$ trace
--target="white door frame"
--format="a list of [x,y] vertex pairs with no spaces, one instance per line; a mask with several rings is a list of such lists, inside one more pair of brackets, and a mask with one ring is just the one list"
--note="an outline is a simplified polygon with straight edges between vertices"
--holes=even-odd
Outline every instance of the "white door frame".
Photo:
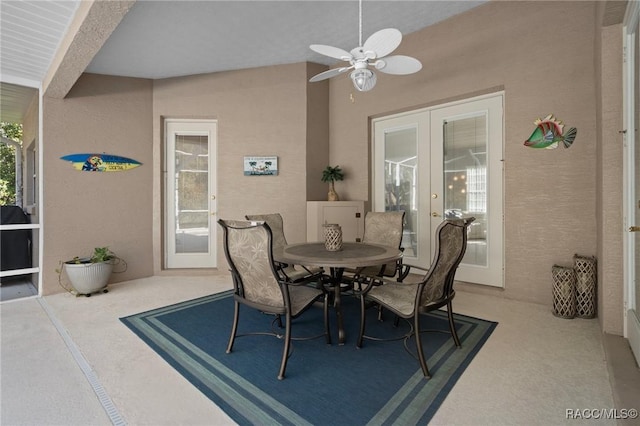
[[[164,223],[164,267],[168,269],[175,268],[217,268],[217,223],[215,222],[217,205],[216,195],[217,191],[217,180],[216,176],[217,160],[217,121],[201,119],[165,119],[165,187],[164,208],[165,212]],[[209,189],[207,207],[208,244],[205,251],[192,253],[186,252],[179,253],[176,246],[176,221],[175,204],[176,196],[175,179],[170,178],[175,174],[175,135],[208,136],[208,185]]]
[[635,42],[635,33],[638,29],[638,22],[640,18],[640,2],[632,1],[628,5],[624,21],[623,32],[624,53],[623,72],[623,128],[627,130],[624,135],[623,188],[624,232],[623,236],[624,244],[624,263],[623,334],[628,340],[636,359],[640,364],[640,322],[638,318],[638,311],[640,307],[636,305],[636,282],[640,277],[636,276],[637,267],[636,262],[636,240],[640,235],[629,231],[629,226],[640,226],[640,223],[636,223],[637,215],[635,178],[637,171],[635,170],[636,156],[640,154],[635,148],[638,144],[635,126],[635,116],[640,112],[635,110],[635,91],[639,89],[635,87],[635,61],[638,54],[638,47]]
[[[478,112],[473,110],[479,102],[491,103],[491,111],[498,105],[500,113],[487,116],[494,130],[494,134],[489,134],[487,141],[495,143],[493,150],[488,157],[487,166],[495,185],[496,191],[491,191],[491,198],[488,202],[492,212],[490,225],[495,233],[491,237],[496,239],[490,249],[490,256],[494,256],[491,268],[460,264],[456,278],[462,281],[500,287],[504,287],[504,234],[503,201],[504,175],[503,171],[504,129],[503,119],[504,101],[504,91],[489,94],[431,107],[387,116],[372,120],[372,210],[384,212],[385,206],[383,169],[377,162],[384,157],[384,126],[381,122],[387,121],[391,130],[414,127],[418,130],[418,158],[442,158],[442,146],[437,147],[438,143],[442,144],[442,128],[440,120],[446,117],[451,112],[453,117]],[[428,259],[421,257],[415,263],[420,266],[429,267],[435,243],[431,237],[436,227],[442,220],[443,211],[442,194],[435,194],[433,186],[443,185],[434,181],[433,173],[442,175],[442,164],[431,163],[430,177],[418,176],[419,187],[422,194],[418,196],[419,210],[423,216],[432,212],[440,215],[431,220],[430,232],[420,231],[418,252],[428,255]],[[427,118],[419,118],[423,114]],[[426,124],[427,130],[422,129]]]

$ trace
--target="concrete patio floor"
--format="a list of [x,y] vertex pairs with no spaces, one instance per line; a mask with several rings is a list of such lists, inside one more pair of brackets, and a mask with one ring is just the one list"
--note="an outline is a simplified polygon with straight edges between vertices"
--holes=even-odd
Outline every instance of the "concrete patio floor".
[[[227,274],[206,277],[158,276],[109,285],[109,293],[80,298],[64,293],[1,303],[0,424],[5,425],[98,425],[119,424],[142,425],[219,425],[235,423],[118,320],[122,317],[232,288]],[[640,372],[622,337],[602,335],[596,319],[561,319],[553,316],[548,307],[459,291],[454,303],[455,312],[500,322],[497,328],[454,387],[432,420],[430,424],[486,425],[593,424],[593,419],[570,420],[566,410],[640,408]],[[625,425],[640,424],[638,419],[618,422]],[[599,420],[597,424],[617,424],[613,420]]]

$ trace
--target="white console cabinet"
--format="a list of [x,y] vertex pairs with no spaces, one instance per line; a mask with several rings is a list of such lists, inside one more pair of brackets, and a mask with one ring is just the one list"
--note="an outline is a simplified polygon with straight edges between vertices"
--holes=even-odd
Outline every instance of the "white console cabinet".
[[343,241],[348,242],[360,242],[363,236],[364,230],[364,220],[365,212],[364,201],[307,201],[307,242],[315,242],[324,241],[324,234],[323,225],[336,223],[341,226],[343,234]]

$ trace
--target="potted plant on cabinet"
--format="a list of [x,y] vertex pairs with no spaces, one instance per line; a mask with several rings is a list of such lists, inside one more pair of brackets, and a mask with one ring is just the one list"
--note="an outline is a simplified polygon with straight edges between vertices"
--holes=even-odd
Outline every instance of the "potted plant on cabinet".
[[[107,247],[95,247],[93,254],[89,257],[79,257],[77,256],[70,260],[61,263],[60,268],[56,269],[60,285],[69,292],[77,296],[82,295],[88,297],[92,294],[101,291],[105,293],[108,292],[107,285],[111,275],[114,271],[114,265],[119,264],[124,265],[124,270],[114,272],[124,272],[127,266],[126,262],[118,256]],[[71,289],[65,286],[62,282],[62,274],[63,268],[73,288]]]
[[327,166],[323,172],[321,180],[324,182],[328,182],[329,184],[328,201],[339,201],[339,195],[335,192],[334,183],[336,181],[342,181],[344,178],[344,174],[338,165],[334,167]]

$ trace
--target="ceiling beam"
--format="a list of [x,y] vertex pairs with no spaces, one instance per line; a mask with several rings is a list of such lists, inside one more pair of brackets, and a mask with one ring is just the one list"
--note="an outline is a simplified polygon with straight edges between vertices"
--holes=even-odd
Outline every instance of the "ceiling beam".
[[605,6],[604,13],[602,21],[602,26],[608,26],[622,23],[625,13],[627,6],[628,0],[607,0]]
[[44,96],[60,99],[64,98],[121,21],[137,0],[114,1],[90,0],[81,2],[78,9],[43,81],[43,88]]

